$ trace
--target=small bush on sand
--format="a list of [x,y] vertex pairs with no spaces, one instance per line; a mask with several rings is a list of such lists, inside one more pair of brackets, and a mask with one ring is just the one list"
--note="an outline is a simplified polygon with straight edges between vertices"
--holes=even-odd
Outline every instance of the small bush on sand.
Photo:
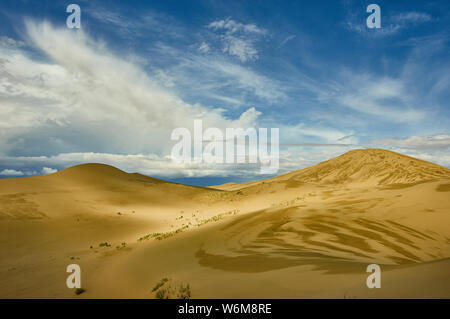
[[156,284],[152,290],[152,292],[154,292],[160,288],[167,282],[170,280],[168,278],[164,278],[162,279]]
[[169,293],[167,289],[159,289],[161,290],[157,290],[159,291],[157,292],[155,297],[158,299],[169,299]]
[[172,282],[169,284],[165,284],[172,280],[168,278],[163,278],[154,286],[152,290],[155,294],[155,298],[160,299],[170,299],[174,298],[181,299],[190,299],[191,295],[190,284],[175,284]]
[[190,285],[188,284],[184,285],[182,284],[178,286],[177,298],[180,299],[189,299],[191,296]]
[[83,288],[76,288],[75,290],[75,294],[78,295],[83,294],[81,293],[85,292],[85,289]]
[[122,243],[121,245],[117,245],[116,248],[116,249],[120,250],[121,249],[126,248],[126,244]]

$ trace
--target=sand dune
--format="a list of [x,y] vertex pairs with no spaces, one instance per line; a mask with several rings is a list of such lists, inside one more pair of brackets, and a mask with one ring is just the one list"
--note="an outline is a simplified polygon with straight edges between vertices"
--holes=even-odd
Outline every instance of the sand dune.
[[[97,164],[80,165],[46,176],[0,180],[0,296],[9,298],[24,297],[100,298],[113,297],[154,298],[157,294],[176,298],[180,290],[188,284],[193,298],[316,298],[383,298],[450,297],[450,170],[441,166],[385,150],[355,150],[314,166],[269,179],[242,184],[230,183],[210,188],[195,187],[171,183],[137,174],[129,174],[107,165]],[[75,262],[82,267],[82,282],[86,292],[79,296],[65,286],[65,266]],[[382,268],[382,289],[368,289],[366,285],[366,266],[377,262]],[[160,282],[161,287],[151,291]]]

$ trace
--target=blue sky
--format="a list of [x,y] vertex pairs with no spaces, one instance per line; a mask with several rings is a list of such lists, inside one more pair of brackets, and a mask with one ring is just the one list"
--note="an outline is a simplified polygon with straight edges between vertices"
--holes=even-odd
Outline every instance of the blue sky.
[[[84,162],[104,162],[124,169],[179,182],[206,185],[263,178],[255,165],[176,165],[168,159],[171,147],[170,132],[177,126],[191,127],[194,119],[202,118],[209,127],[276,127],[280,129],[280,173],[305,167],[333,157],[353,148],[376,147],[394,150],[450,167],[450,62],[449,51],[450,2],[443,1],[218,1],[78,1],[81,11],[81,30],[67,29],[65,7],[72,2],[58,1],[1,1],[0,13],[0,177],[16,177],[45,174]],[[368,29],[366,6],[373,2],[381,7],[381,29]]]

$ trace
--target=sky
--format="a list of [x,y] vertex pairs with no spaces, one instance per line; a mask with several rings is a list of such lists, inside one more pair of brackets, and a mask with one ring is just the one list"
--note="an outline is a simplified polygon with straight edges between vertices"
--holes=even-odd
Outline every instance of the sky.
[[[94,162],[110,164],[128,172],[135,172],[172,181],[201,186],[253,180],[270,177],[261,173],[258,164],[175,163],[170,156],[175,142],[171,140],[171,132],[178,127],[193,128],[194,119],[202,119],[204,128],[279,128],[280,167],[276,175],[313,165],[356,148],[384,148],[450,167],[450,45],[450,2],[446,1],[245,1],[76,1],[3,1],[0,6],[0,178],[8,178],[49,174],[77,164]],[[68,29],[66,7],[71,3],[79,4],[81,11],[81,28]],[[377,3],[381,10],[381,28],[369,29],[366,24],[368,4]]]

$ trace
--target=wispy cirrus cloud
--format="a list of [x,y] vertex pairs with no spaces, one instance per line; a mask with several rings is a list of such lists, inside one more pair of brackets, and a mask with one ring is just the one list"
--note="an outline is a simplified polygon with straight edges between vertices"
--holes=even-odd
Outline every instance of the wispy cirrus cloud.
[[268,32],[264,29],[259,27],[255,24],[249,23],[251,24],[245,24],[237,22],[230,18],[226,18],[228,19],[213,21],[207,26],[216,30],[225,30],[227,34],[235,34],[241,32],[252,34],[258,34],[263,35]]
[[179,42],[189,35],[185,28],[172,16],[161,12],[149,9],[141,11],[136,11],[131,8],[122,11],[113,4],[105,6],[95,2],[91,2],[83,6],[83,13],[92,18],[92,22],[86,19],[84,23],[91,23],[95,25],[99,24],[103,26],[114,28],[114,32],[121,37],[122,41],[126,41],[129,43],[138,43],[140,39],[150,37],[156,39],[177,39]]
[[[261,109],[266,104],[274,105],[288,98],[286,93],[285,87],[278,80],[271,78],[252,69],[219,56],[212,53],[206,55],[195,52],[186,52],[173,47],[168,48],[164,45],[153,46],[151,50],[159,55],[165,52],[170,52],[171,58],[175,62],[169,67],[170,73],[174,75],[174,80],[182,94],[191,98],[215,97],[223,101],[228,100],[234,102],[230,104],[252,105],[257,101],[261,103]],[[241,103],[234,103],[239,100]]]
[[417,109],[411,107],[408,103],[408,98],[399,81],[387,78],[380,81],[369,81],[365,83],[360,83],[359,88],[352,92],[347,92],[337,97],[337,101],[342,105],[355,111],[379,117],[392,122],[406,122],[417,121],[425,117],[426,113]]
[[[165,19],[165,15],[151,12],[146,12],[141,16],[132,21],[126,19],[121,13],[106,10],[107,14],[103,17],[100,13],[104,10],[90,10],[89,13],[104,23],[110,23],[117,24],[127,32],[145,33],[148,27],[142,21],[149,18],[155,25],[150,35],[156,30],[160,30],[160,35],[170,34],[166,37],[159,36],[151,45],[145,46],[143,56],[152,58],[143,58],[139,56],[128,56],[127,60],[134,59],[144,67],[150,69],[154,76],[161,80],[164,87],[171,88],[191,100],[204,100],[208,103],[217,102],[218,106],[225,103],[227,107],[250,106],[260,102],[274,104],[286,99],[285,87],[278,81],[263,74],[254,68],[243,66],[242,62],[254,61],[259,57],[259,52],[254,44],[267,34],[267,30],[251,23],[241,23],[230,18],[214,21],[207,25],[202,25],[198,32],[193,32],[176,23],[170,23],[170,27],[166,27],[167,21],[173,21],[172,16]],[[184,41],[171,41],[173,33]],[[121,24],[124,19],[125,23]]]
[[410,11],[412,12],[403,12],[392,16],[391,20],[399,25],[405,26],[408,24],[414,24],[432,21],[432,17],[429,13]]
[[288,36],[281,41],[280,45],[277,47],[281,47],[283,46],[287,43],[297,37],[295,36],[297,35],[290,35]]
[[210,48],[209,44],[203,41],[198,48],[198,51],[202,53],[209,53],[211,49]]
[[241,62],[245,62],[258,59],[258,51],[255,47],[255,42],[259,40],[261,36],[264,36],[267,32],[265,29],[261,28],[254,24],[245,24],[235,21],[230,18],[226,18],[228,19],[213,21],[207,27],[219,33],[223,46],[222,51],[238,58]]
[[391,14],[386,14],[382,9],[381,20],[381,28],[375,29],[369,29],[366,24],[366,20],[367,16],[360,15],[349,9],[348,15],[346,21],[343,23],[348,30],[358,33],[360,35],[368,37],[380,38],[397,34],[401,31],[408,28],[414,27],[421,24],[433,21],[433,17],[429,14],[425,12],[409,11]]
[[378,76],[371,74],[356,74],[351,71],[345,71],[340,76],[341,80],[328,84],[324,83],[324,88],[316,92],[319,100],[328,103],[332,103],[351,110],[355,112],[369,116],[374,116],[384,121],[393,122],[415,122],[421,120],[426,116],[426,112],[418,106],[419,102],[414,97],[407,89],[407,83],[401,78],[395,78],[384,76]]

